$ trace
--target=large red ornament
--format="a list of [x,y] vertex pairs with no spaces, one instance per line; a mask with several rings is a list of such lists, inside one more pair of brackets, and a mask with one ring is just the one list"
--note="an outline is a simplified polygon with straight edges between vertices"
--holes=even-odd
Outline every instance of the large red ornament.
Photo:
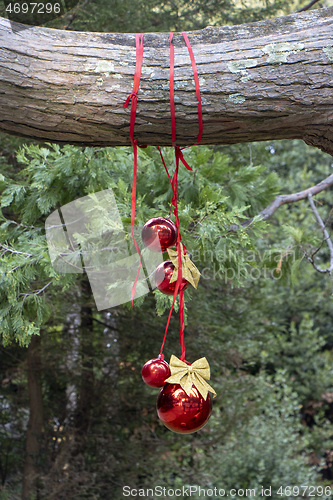
[[[175,267],[170,260],[164,262],[159,265],[155,272],[155,283],[158,289],[163,293],[169,295],[173,295],[176,287],[177,280],[171,283],[170,282]],[[182,278],[182,282],[178,292],[179,294],[180,289],[184,291],[187,287],[189,282],[184,278]]]
[[158,388],[165,386],[165,381],[171,374],[170,368],[168,363],[163,360],[159,358],[155,358],[150,360],[145,363],[142,369],[142,376],[143,380],[147,385],[151,387]]
[[197,431],[205,425],[210,416],[212,408],[212,401],[208,393],[206,401],[193,384],[189,397],[179,384],[168,384],[168,382],[160,392],[157,401],[157,410],[158,416],[165,426],[170,430],[176,433],[185,434],[189,434]]
[[156,217],[149,220],[144,226],[141,234],[144,245],[152,251],[157,252],[165,252],[167,248],[175,245],[177,238],[177,229],[174,223],[169,219],[162,217]]

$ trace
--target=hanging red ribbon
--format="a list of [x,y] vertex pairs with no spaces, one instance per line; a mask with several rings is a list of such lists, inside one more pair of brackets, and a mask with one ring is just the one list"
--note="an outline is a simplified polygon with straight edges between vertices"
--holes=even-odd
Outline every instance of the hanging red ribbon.
[[183,273],[182,275],[181,237],[179,229],[179,221],[177,201],[178,181],[179,161],[181,161],[188,170],[192,170],[183,157],[182,151],[176,144],[175,102],[174,101],[174,47],[172,42],[173,38],[173,33],[169,32],[170,40],[170,103],[171,121],[172,143],[175,149],[176,170],[171,181],[171,179],[164,161],[160,148],[159,151],[166,171],[173,190],[173,197],[169,214],[170,214],[172,206],[174,207],[174,214],[176,219],[177,237],[178,265],[178,275],[174,292],[172,305],[169,314],[160,353],[161,357],[169,325],[176,297],[179,290],[180,298],[180,303],[179,307],[180,321],[181,326],[180,331],[180,341],[182,353],[181,352],[180,360],[187,362],[185,359],[185,347],[184,332],[185,328],[184,315],[184,299],[183,292],[181,288]]
[[140,82],[143,58],[143,33],[141,33],[141,41],[139,34],[137,33],[135,34],[136,46],[136,62],[132,93],[128,96],[124,104],[123,103],[123,108],[127,108],[131,99],[131,106],[130,129],[130,136],[132,144],[134,140],[134,131],[136,114],[137,104],[137,93],[139,89]]
[[176,147],[176,135],[175,114],[174,91],[174,47],[172,42],[173,38],[173,33],[171,32],[169,33],[170,39],[170,68],[169,81],[170,103],[171,121],[172,141],[172,145]]
[[[178,275],[176,283],[174,292],[172,305],[169,313],[164,335],[160,351],[160,356],[163,360],[163,350],[166,338],[171,317],[173,310],[176,297],[182,281],[182,271],[181,246],[181,239],[179,229],[179,220],[177,206],[177,187],[178,179],[179,161],[176,165],[175,173],[171,182],[173,189],[173,198],[171,206],[174,205],[174,214],[176,218],[177,236],[178,263]],[[182,335],[184,337],[184,320],[183,315],[181,309],[181,304],[184,308],[184,301],[180,301],[180,314],[181,328],[180,335],[182,351],[181,360],[185,362],[185,347],[184,340],[182,340]],[[182,290],[180,290],[180,299],[183,294]],[[165,165],[164,159],[163,164]]]
[[130,131],[130,137],[133,148],[134,159],[132,191],[131,210],[131,229],[132,237],[136,251],[137,251],[140,257],[140,261],[135,281],[133,285],[131,293],[132,305],[133,306],[136,287],[142,263],[142,256],[137,242],[134,235],[135,216],[136,196],[137,174],[137,142],[134,138],[134,131],[136,114],[137,104],[137,92],[138,92],[140,83],[143,58],[143,33],[141,33],[141,41],[139,34],[135,33],[136,47],[136,62],[132,93],[127,98],[122,108],[127,108],[131,99]]
[[[159,147],[158,147],[162,160],[164,166],[173,189],[173,197],[169,214],[170,215],[172,206],[174,206],[174,214],[176,218],[176,225],[178,238],[177,239],[178,263],[178,275],[174,292],[172,305],[170,310],[160,351],[160,358],[164,360],[163,350],[173,310],[176,297],[182,282],[182,269],[181,248],[181,244],[185,255],[187,252],[185,245],[181,242],[181,238],[179,230],[179,222],[177,202],[178,182],[179,160],[176,163],[176,168],[172,181],[167,168],[162,153]],[[180,339],[182,354],[180,358],[184,362],[188,363],[185,359],[185,347],[184,332],[185,328],[184,315],[184,297],[182,289],[180,289],[180,323],[181,321]]]
[[[184,318],[184,296],[181,288],[182,278],[182,245],[186,255],[186,247],[182,243],[179,228],[179,221],[177,201],[179,161],[181,161],[187,170],[193,171],[186,161],[183,156],[182,149],[176,145],[176,132],[175,113],[174,90],[174,58],[173,33],[170,32],[170,101],[171,121],[172,143],[175,149],[176,168],[172,180],[169,174],[160,148],[158,148],[173,191],[173,195],[169,215],[173,206],[176,220],[177,236],[178,264],[178,275],[176,283],[172,306],[170,310],[163,340],[160,352],[160,356],[163,360],[163,349],[175,301],[178,291],[180,295],[180,305],[179,307],[181,327],[180,332],[180,341],[182,352],[180,359],[188,363],[185,359],[185,346],[184,331],[185,327]],[[142,263],[142,258],[140,250],[134,236],[136,194],[137,172],[137,150],[138,144],[134,137],[134,132],[137,103],[137,93],[139,89],[143,58],[143,33],[141,33],[141,41],[139,34],[135,33],[136,47],[136,62],[133,86],[133,91],[127,98],[123,106],[125,108],[131,103],[130,130],[130,137],[133,148],[134,159],[132,191],[131,210],[131,229],[133,241],[136,249],[140,257],[140,262],[135,281],[131,291],[132,307],[134,302],[135,290]],[[201,141],[203,128],[201,99],[198,75],[195,61],[192,49],[186,33],[182,32],[183,36],[189,52],[193,70],[198,104],[199,133],[196,145]]]
[[[169,32],[170,42],[170,102],[171,122],[172,144],[175,150],[176,169],[172,181],[167,168],[160,148],[158,147],[162,161],[173,190],[173,196],[169,213],[170,216],[172,205],[174,208],[174,214],[176,219],[177,235],[178,267],[178,275],[174,292],[172,305],[169,314],[160,353],[160,357],[163,359],[163,349],[176,297],[179,289],[180,299],[180,304],[179,308],[181,328],[180,329],[180,341],[182,353],[180,359],[188,363],[185,359],[185,343],[184,332],[185,328],[184,317],[184,295],[181,288],[182,278],[182,269],[181,244],[186,255],[186,248],[181,241],[181,236],[179,230],[179,221],[177,201],[179,161],[189,170],[193,171],[183,157],[182,149],[176,145],[176,132],[175,113],[174,90],[174,56],[173,33]],[[198,73],[192,48],[186,33],[182,32],[186,44],[189,52],[193,71],[198,105],[198,113],[199,131],[196,145],[200,143],[203,131],[202,108]]]
[[200,88],[198,75],[197,68],[192,48],[187,35],[186,32],[182,32],[183,37],[187,46],[191,61],[193,72],[195,84],[197,101],[198,101],[198,115],[199,131],[196,146],[200,143],[202,137],[203,131],[202,107],[201,100]]

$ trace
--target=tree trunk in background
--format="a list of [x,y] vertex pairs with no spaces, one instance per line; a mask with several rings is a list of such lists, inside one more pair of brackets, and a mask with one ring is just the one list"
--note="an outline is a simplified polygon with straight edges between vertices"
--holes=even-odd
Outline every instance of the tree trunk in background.
[[[212,27],[188,33],[197,65],[201,91],[204,126],[202,144],[220,144],[298,138],[333,155],[333,100],[332,96],[333,64],[332,30],[333,20],[333,7],[238,26]],[[130,107],[123,109],[123,102],[132,91],[136,56],[134,34],[74,32],[26,26],[0,18],[0,130],[24,137],[53,142],[95,146],[116,146],[129,145]],[[170,105],[169,87],[170,42],[168,33],[146,33],[144,37],[144,52],[135,129],[135,137],[141,145],[171,145]],[[198,132],[198,110],[191,63],[182,34],[177,32],[174,36],[175,56],[175,91],[177,142],[181,147],[196,143]]]
[[[72,374],[76,372],[77,366],[79,362],[80,334],[80,327],[81,317],[80,313],[81,309],[76,298],[73,299],[72,310],[67,316],[66,321],[63,326],[63,334],[67,341],[69,347],[66,351],[66,370],[68,374]],[[66,396],[66,420],[69,425],[74,422],[76,413],[77,405],[78,391],[76,378],[69,375],[67,379]]]
[[38,476],[38,461],[40,457],[40,441],[43,423],[43,404],[41,378],[41,367],[40,336],[33,335],[28,348],[27,371],[28,387],[30,410],[29,420],[27,432],[26,447],[26,454],[24,470],[24,475],[22,491],[22,500],[29,500],[36,488]]
[[77,436],[84,436],[87,432],[89,428],[91,416],[91,409],[94,396],[94,385],[93,362],[94,349],[93,342],[93,330],[92,307],[94,303],[89,282],[88,280],[84,280],[81,287],[82,293],[81,297],[83,304],[81,308],[81,323],[79,331],[81,363],[81,381],[79,389],[75,421],[75,428]]

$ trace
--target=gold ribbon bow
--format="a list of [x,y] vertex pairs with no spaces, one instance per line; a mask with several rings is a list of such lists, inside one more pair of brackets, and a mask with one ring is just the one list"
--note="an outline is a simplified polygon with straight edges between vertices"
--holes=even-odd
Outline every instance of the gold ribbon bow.
[[[200,278],[200,273],[194,264],[190,259],[188,254],[184,255],[183,249],[183,245],[181,244],[182,271],[182,276],[196,289]],[[170,259],[175,267],[170,282],[171,283],[176,281],[178,276],[178,252],[169,248],[167,249]]]
[[210,367],[205,357],[196,360],[192,365],[188,365],[173,355],[171,355],[170,364],[171,376],[164,382],[175,384],[173,383],[179,384],[189,397],[193,385],[196,387],[205,400],[207,399],[208,391],[212,392],[216,396],[214,389],[205,381],[210,379]]

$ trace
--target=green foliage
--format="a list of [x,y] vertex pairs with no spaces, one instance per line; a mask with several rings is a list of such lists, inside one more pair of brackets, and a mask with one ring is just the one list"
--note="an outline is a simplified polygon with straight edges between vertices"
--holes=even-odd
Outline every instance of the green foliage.
[[[75,275],[57,273],[52,267],[44,233],[43,221],[53,210],[83,196],[108,188],[113,189],[121,216],[125,222],[130,216],[132,152],[125,148],[107,148],[103,150],[52,145],[41,147],[33,144],[19,149],[17,160],[24,167],[20,172],[16,181],[3,175],[3,187],[1,207],[19,218],[19,224],[3,215],[0,231],[3,253],[0,270],[2,277],[0,285],[3,295],[1,305],[4,343],[8,344],[14,338],[22,345],[28,345],[31,334],[38,334],[41,324],[47,320],[50,308],[49,299],[41,295],[48,285],[64,291],[74,285]],[[223,278],[226,273],[233,284],[240,285],[246,276],[245,269],[247,263],[245,249],[254,250],[256,238],[265,230],[266,224],[256,217],[249,226],[233,231],[229,230],[233,224],[237,226],[251,213],[251,204],[261,208],[276,194],[277,176],[272,173],[263,181],[261,167],[230,165],[226,157],[206,147],[197,147],[188,152],[186,157],[191,163],[193,170],[190,174],[182,168],[179,177],[179,214],[184,242],[194,254],[198,265],[202,265],[208,255],[212,257],[215,274]],[[161,179],[161,166],[158,152],[151,147],[139,152],[139,167],[136,220],[137,224],[143,225],[147,219],[167,212],[173,195],[166,174]],[[164,153],[172,174],[173,164],[173,152],[171,148]],[[157,306],[158,314],[162,313],[171,301],[159,301]],[[77,234],[76,243],[87,243],[83,236]],[[102,219],[96,228],[103,229]],[[90,250],[94,249],[92,241],[89,245]],[[259,198],[254,197],[257,190]]]
[[[256,379],[256,385],[253,389],[252,396],[246,403],[254,412],[245,426],[236,424],[225,443],[219,441],[214,445],[208,457],[201,453],[196,453],[199,467],[210,471],[212,479],[205,486],[210,488],[215,487],[224,489],[229,492],[232,488],[241,489],[255,489],[257,497],[263,489],[272,488],[271,498],[275,500],[281,497],[277,493],[279,487],[287,485],[316,484],[318,467],[307,467],[305,451],[309,443],[309,432],[300,424],[298,416],[299,407],[296,393],[291,392],[288,379],[283,371],[277,374],[274,380],[268,378],[262,373]],[[219,428],[220,423],[216,420],[211,423],[212,433]],[[228,410],[232,412],[232,399]],[[234,496],[239,500],[242,495]],[[218,464],[215,456],[219,456]],[[281,447],[284,448],[281,456]]]
[[[58,207],[92,193],[112,187],[123,223],[129,228],[133,155],[130,148],[107,148],[103,149],[28,145],[19,150],[14,174],[9,167],[10,158],[1,162],[2,216],[0,229],[2,250],[1,269],[1,321],[4,344],[15,340],[27,346],[31,333],[42,331],[44,399],[47,423],[44,433],[46,457],[44,466],[48,484],[56,484],[66,471],[65,495],[73,494],[77,498],[108,498],[122,493],[116,484],[119,478],[134,487],[148,487],[157,481],[171,488],[189,484],[203,487],[252,488],[316,482],[326,449],[330,447],[331,424],[328,420],[333,382],[331,360],[333,314],[330,279],[311,268],[304,253],[321,242],[320,231],[305,201],[279,209],[269,222],[263,223],[257,215],[279,193],[296,192],[322,180],[331,171],[327,156],[293,140],[290,155],[295,163],[287,167],[286,146],[275,143],[212,148],[196,147],[184,152],[193,172],[181,168],[179,175],[179,213],[183,240],[202,274],[197,291],[187,291],[186,359],[193,360],[203,355],[209,359],[212,372],[212,384],[218,394],[211,419],[201,434],[184,438],[171,433],[155,420],[155,391],[139,383],[142,363],[158,353],[171,300],[156,291],[136,301],[133,311],[129,304],[113,309],[111,329],[103,330],[106,318],[95,310],[88,357],[83,342],[83,333],[66,326],[71,316],[80,315],[84,303],[81,299],[82,275],[57,273],[51,265],[44,232],[45,219]],[[157,151],[150,147],[139,152],[136,223],[141,226],[148,218],[168,213],[172,193]],[[71,456],[69,443],[77,440],[66,420],[76,418],[69,410],[67,395],[69,385],[79,388],[83,376],[93,372],[94,402],[89,411],[92,437],[86,440],[80,488],[77,484],[78,463]],[[177,317],[172,316],[165,348],[168,355],[177,352],[179,326]],[[324,203],[319,208],[324,220],[330,208],[329,192],[317,196]],[[174,169],[173,151],[166,148],[163,152],[171,175]],[[327,252],[323,246],[318,253],[318,266],[327,263]],[[253,216],[252,224],[237,230],[232,227]],[[52,457],[61,457],[59,464],[67,469],[59,469]],[[57,444],[51,453],[53,437]]]

